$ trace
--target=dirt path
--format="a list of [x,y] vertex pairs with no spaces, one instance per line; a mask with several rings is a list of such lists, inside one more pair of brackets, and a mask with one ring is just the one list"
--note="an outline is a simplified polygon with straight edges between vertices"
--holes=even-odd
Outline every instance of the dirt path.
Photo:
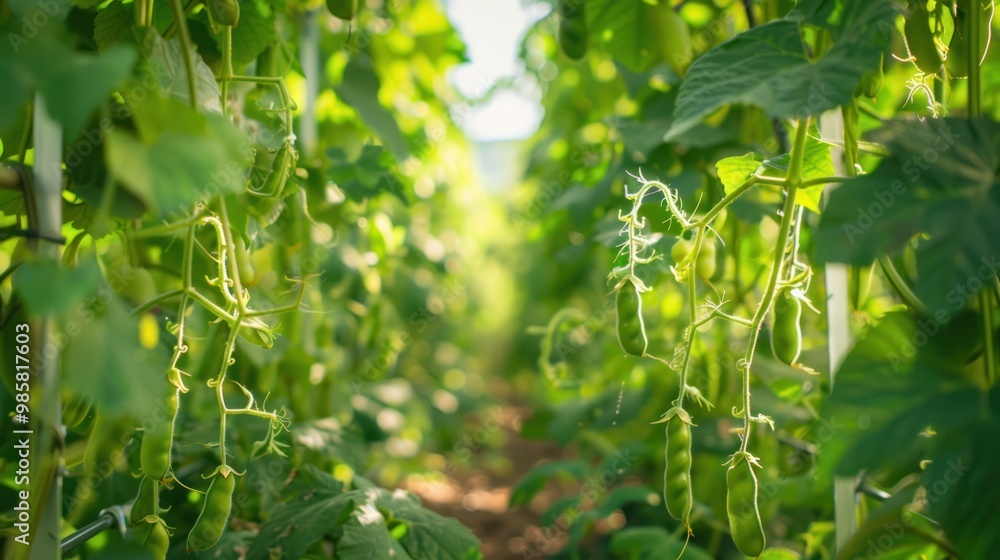
[[[529,507],[508,508],[511,490],[529,469],[543,459],[558,459],[565,452],[553,442],[526,441],[520,437],[520,424],[530,413],[527,409],[511,408],[497,408],[489,411],[482,426],[456,445],[457,449],[468,449],[473,453],[471,462],[476,468],[447,468],[443,470],[448,473],[442,481],[408,481],[404,487],[420,496],[427,507],[441,514],[457,518],[472,530],[483,542],[482,552],[487,560],[522,560],[526,558],[544,558],[544,552],[554,552],[562,546],[563,536],[559,535],[549,538],[540,526],[540,516],[548,507],[553,496],[546,492],[540,493]],[[499,429],[505,431],[506,443],[502,449],[485,451],[476,442],[483,430],[494,431]],[[498,451],[511,461],[510,469],[500,473],[483,467],[487,455],[495,456]]]

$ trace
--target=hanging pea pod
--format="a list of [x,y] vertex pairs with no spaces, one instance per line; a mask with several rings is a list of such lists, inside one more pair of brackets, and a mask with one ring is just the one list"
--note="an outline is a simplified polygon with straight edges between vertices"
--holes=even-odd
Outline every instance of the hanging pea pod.
[[91,403],[90,399],[76,395],[63,400],[61,417],[63,425],[68,429],[76,428],[85,420],[91,409]]
[[802,342],[801,323],[802,307],[801,302],[786,289],[777,298],[774,304],[774,316],[771,340],[772,350],[776,358],[789,365],[796,363],[801,352]]
[[164,523],[160,520],[151,523],[143,522],[130,532],[132,539],[141,544],[149,554],[144,557],[158,560],[164,560],[169,550],[170,540],[170,535]]
[[733,458],[727,472],[727,513],[733,540],[740,552],[747,556],[757,558],[765,548],[766,540],[757,503],[758,491],[758,482],[751,463],[756,463],[756,459],[744,452],[738,452]]
[[347,21],[352,20],[356,14],[358,5],[357,0],[326,0],[326,5],[330,13],[339,19]]
[[131,525],[135,526],[143,522],[152,522],[156,521],[150,517],[158,517],[160,512],[159,507],[159,483],[145,476],[140,481],[140,483],[137,495],[132,505],[129,520]]
[[942,59],[935,43],[934,35],[930,27],[930,15],[924,3],[918,2],[914,10],[906,19],[904,26],[904,35],[908,51],[919,69],[926,74],[936,74],[942,64]]
[[691,472],[692,460],[692,438],[691,429],[693,425],[687,412],[680,408],[675,408],[665,414],[666,432],[664,482],[664,500],[669,514],[685,525],[690,533],[690,516],[693,500]]
[[686,68],[692,60],[690,31],[687,24],[671,3],[663,1],[654,9],[653,24],[657,37],[660,51],[659,55],[678,75],[683,76]]
[[867,265],[853,266],[849,268],[848,285],[849,297],[852,309],[859,310],[863,307],[869,293],[874,263]]
[[240,8],[238,0],[206,0],[206,6],[211,19],[215,24],[225,26],[236,27],[238,23],[240,14]]
[[632,279],[626,279],[618,288],[616,296],[617,327],[616,332],[621,347],[626,354],[637,356],[644,356],[648,344],[642,316],[642,301],[638,288]]
[[874,98],[882,88],[884,78],[883,75],[883,55],[880,55],[877,69],[865,73],[862,77],[860,85],[862,94],[866,97],[870,98]]
[[559,22],[558,35],[559,44],[564,54],[570,59],[579,60],[585,56],[588,48],[588,32],[585,14],[585,2],[581,0],[562,0],[558,10],[561,17]]
[[153,426],[144,433],[140,450],[140,463],[143,473],[153,480],[160,481],[165,479],[171,465],[171,449],[173,442],[174,425],[179,405],[179,390],[173,390],[165,401],[164,414],[164,419],[156,421]]
[[970,0],[959,0],[956,4],[953,33],[949,42],[945,64],[949,74],[953,78],[964,78],[968,76],[970,68],[970,58],[973,54],[977,65],[982,58],[986,38],[990,36],[990,17],[983,13],[979,19],[980,28],[978,33],[979,41],[977,45],[973,45],[969,25],[969,9],[976,9],[977,3]]
[[231,468],[223,466],[216,470],[204,499],[202,510],[187,538],[187,552],[206,550],[213,546],[220,538],[226,527],[231,510],[232,501],[236,480],[236,474]]

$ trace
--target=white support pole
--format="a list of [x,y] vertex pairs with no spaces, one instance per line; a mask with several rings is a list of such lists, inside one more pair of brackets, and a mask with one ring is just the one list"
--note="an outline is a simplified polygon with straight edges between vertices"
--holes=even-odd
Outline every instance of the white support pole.
[[[831,391],[833,390],[836,372],[851,348],[850,317],[850,306],[848,290],[848,266],[838,263],[828,263],[825,268],[825,282],[827,293],[826,311],[828,327],[828,342]],[[853,535],[857,528],[856,509],[856,481],[854,477],[835,477],[834,482],[835,544],[838,549]],[[831,153],[836,174],[840,176],[846,175],[843,158],[844,126],[842,112],[838,109],[823,114],[820,119],[819,126],[822,137],[832,143]],[[836,185],[828,185],[824,192],[827,197]]]
[[[32,477],[32,492],[45,493],[43,509],[34,515],[42,515],[37,525],[37,533],[33,535],[30,558],[34,560],[57,560],[61,559],[60,536],[62,493],[62,475],[64,468],[59,372],[58,347],[53,340],[53,317],[43,317],[38,323],[37,335],[33,337],[34,362],[41,365],[41,369],[32,372],[35,377],[33,388],[37,393],[37,412],[33,415],[32,424],[35,438],[32,465],[36,472]],[[49,116],[41,96],[36,94],[34,106],[34,195],[37,223],[32,224],[40,235],[38,253],[40,257],[59,262],[60,248],[54,241],[61,238],[62,211],[62,131],[60,125]]]

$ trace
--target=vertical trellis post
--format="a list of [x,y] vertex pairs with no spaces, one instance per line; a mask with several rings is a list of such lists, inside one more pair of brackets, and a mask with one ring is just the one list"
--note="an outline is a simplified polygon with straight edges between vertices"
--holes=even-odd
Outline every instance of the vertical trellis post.
[[[825,268],[825,284],[827,292],[826,312],[828,328],[828,351],[831,391],[835,386],[835,374],[851,347],[850,320],[850,306],[848,292],[848,271],[846,265],[838,263],[828,263]],[[836,477],[834,481],[835,542],[838,549],[857,529],[856,510],[856,480],[852,477]],[[838,109],[823,114],[818,122],[823,139],[832,143],[831,153],[836,174],[842,176],[846,175],[843,157],[844,125],[842,112]],[[836,184],[826,186],[824,193],[826,197]]]
[[[31,559],[57,560],[61,558],[60,537],[62,491],[62,474],[64,467],[59,374],[59,348],[53,337],[53,317],[47,316],[37,322],[37,332],[33,339],[33,362],[41,368],[33,370],[35,399],[38,409],[32,416],[32,426],[35,445],[33,462],[32,492],[43,492],[43,496],[33,497],[32,503],[41,505],[41,510],[32,513],[39,516],[36,535],[32,535]],[[49,116],[41,95],[36,95],[34,107],[34,197],[37,223],[30,225],[36,229],[40,239],[37,254],[41,257],[59,262],[60,253],[59,246],[53,241],[61,238],[62,211],[62,131],[60,125]]]

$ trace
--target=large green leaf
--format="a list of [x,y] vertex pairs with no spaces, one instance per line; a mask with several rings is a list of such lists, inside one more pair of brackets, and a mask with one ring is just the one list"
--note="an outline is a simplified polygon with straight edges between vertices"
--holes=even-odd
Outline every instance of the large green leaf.
[[151,411],[148,403],[160,402],[162,395],[158,388],[166,389],[164,374],[169,364],[167,353],[160,347],[149,350],[142,347],[139,340],[137,319],[130,314],[124,302],[111,295],[111,290],[105,287],[83,305],[75,307],[71,312],[65,314],[60,322],[56,340],[66,345],[61,361],[63,379],[76,394],[91,399],[96,407],[112,416],[129,416],[143,420]]
[[942,448],[924,473],[923,483],[926,490],[931,517],[940,521],[948,536],[964,558],[988,558],[1000,547],[1000,519],[996,514],[995,504],[1000,503],[1000,450],[997,445],[997,436],[1000,432],[1000,390],[995,386],[990,395],[990,415],[982,414],[979,421],[942,443]]
[[240,192],[244,187],[245,171],[249,166],[249,155],[244,151],[248,145],[243,135],[226,119],[218,115],[200,115],[180,101],[150,97],[134,108],[139,137],[113,130],[106,135],[105,158],[109,172],[130,192],[142,201],[153,214],[161,216],[182,208],[204,196],[228,192]]
[[357,503],[364,500],[363,493],[356,491],[345,492],[340,482],[312,465],[306,464],[299,473],[296,482],[290,487],[286,500],[275,508],[247,553],[246,560],[260,560],[271,558],[271,551],[278,552],[283,558],[301,558],[306,550],[344,522]]
[[[135,32],[143,54],[149,64],[150,69],[163,91],[181,101],[190,103],[189,81],[184,60],[182,47],[178,36],[166,41],[159,33],[152,29],[142,28],[135,28]],[[213,72],[204,61],[196,49],[192,47],[191,54],[195,85],[195,95],[199,106],[212,112],[221,113],[222,109],[220,100],[221,92]]]
[[364,123],[368,127],[378,135],[382,142],[395,156],[400,163],[408,157],[409,149],[395,118],[379,101],[378,96],[380,85],[370,58],[366,56],[354,56],[345,68],[341,84],[335,88],[336,94],[356,110]]
[[383,193],[393,194],[401,200],[407,202],[401,184],[394,174],[395,168],[392,154],[381,146],[365,145],[356,161],[350,162],[342,150],[335,148],[328,150],[329,159],[333,162],[327,171],[327,177],[337,185],[351,199],[360,202]]
[[32,40],[21,43],[9,40],[0,41],[0,110],[0,127],[6,127],[18,114],[22,105],[28,101],[32,92],[37,90],[45,101],[47,112],[63,126],[63,132],[68,142],[76,139],[87,120],[112,91],[129,75],[135,60],[135,50],[124,45],[111,47],[99,54],[77,52],[64,42],[54,29],[46,29]]
[[586,463],[580,460],[549,461],[537,465],[525,474],[511,492],[510,501],[510,506],[527,505],[536,494],[543,489],[550,479],[568,476],[580,480],[584,478],[588,471]]
[[[274,14],[268,2],[262,0],[242,1],[238,25],[232,29],[232,62],[237,68],[248,64],[253,61],[270,45],[277,39]],[[223,46],[221,29],[215,38],[221,50]]]
[[442,516],[423,507],[415,496],[403,490],[388,491],[380,488],[371,488],[364,490],[367,497],[376,496],[372,502],[378,509],[388,511],[392,517],[406,523],[407,529],[399,541],[413,559],[431,558],[438,560],[467,560],[483,558],[479,551],[481,543],[468,528],[456,519]]
[[816,258],[823,262],[843,262],[860,265],[871,263],[880,253],[898,251],[919,234],[927,235],[916,246],[917,277],[914,290],[933,312],[949,316],[963,307],[985,283],[989,283],[1000,264],[1000,191],[996,167],[1000,160],[1000,125],[989,120],[945,119],[901,120],[890,123],[874,137],[886,146],[890,154],[872,173],[847,182],[832,193],[817,234]]
[[100,271],[95,261],[87,260],[75,268],[61,268],[56,261],[50,260],[28,261],[17,271],[14,284],[30,312],[35,315],[54,313],[60,313],[67,310],[76,303],[95,292],[101,280]]
[[818,114],[841,105],[853,98],[853,91],[865,72],[876,67],[888,42],[893,6],[888,0],[877,0],[870,2],[852,2],[847,5],[838,26],[834,45],[820,59],[810,59],[801,36],[801,23],[792,17],[774,21],[746,31],[707,52],[691,65],[681,86],[674,115],[675,120],[665,139],[673,141],[718,108],[731,103],[743,103],[760,107],[772,118],[799,118]]
[[[823,473],[855,474],[862,469],[889,468],[915,469],[919,460],[938,441],[953,437],[976,421],[982,393],[964,377],[959,364],[965,363],[976,340],[975,331],[978,321],[973,314],[960,315],[943,326],[930,319],[915,321],[906,313],[894,312],[884,316],[878,325],[867,331],[838,370],[833,393],[824,404],[823,416],[828,437],[821,441],[820,468]],[[930,425],[941,437],[931,440],[919,435]]]
[[391,558],[401,560],[408,560],[412,557],[399,546],[386,525],[386,521],[381,512],[372,503],[363,503],[352,511],[349,518],[342,526],[343,533],[336,545],[336,559],[341,560],[357,560],[373,558]]
[[602,0],[590,0],[586,5],[586,18],[592,41],[602,44],[609,54],[635,72],[644,72],[659,58],[656,30],[654,26],[654,12],[657,8],[641,1]]

